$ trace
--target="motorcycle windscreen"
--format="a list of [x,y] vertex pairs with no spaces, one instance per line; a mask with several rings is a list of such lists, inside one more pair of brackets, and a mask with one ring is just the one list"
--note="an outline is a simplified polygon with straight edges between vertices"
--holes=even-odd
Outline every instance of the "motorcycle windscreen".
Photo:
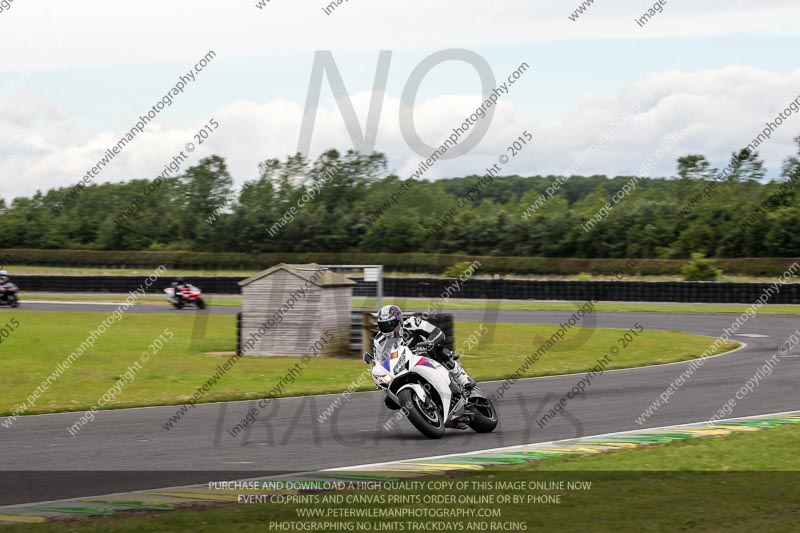
[[403,344],[403,339],[391,337],[384,340],[375,356],[378,361],[385,361],[399,358],[400,348]]
[[376,361],[388,371],[392,370],[392,364],[397,362],[403,341],[401,338],[386,338],[376,354]]

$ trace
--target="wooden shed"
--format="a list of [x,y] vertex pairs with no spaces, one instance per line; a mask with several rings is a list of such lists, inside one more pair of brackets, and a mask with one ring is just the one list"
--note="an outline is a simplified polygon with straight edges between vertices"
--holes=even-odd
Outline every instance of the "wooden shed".
[[286,264],[282,263],[240,282],[243,305],[239,331],[240,351],[245,356],[300,356],[308,354],[314,356],[345,355],[349,353],[352,301],[352,291],[356,283],[317,264]]

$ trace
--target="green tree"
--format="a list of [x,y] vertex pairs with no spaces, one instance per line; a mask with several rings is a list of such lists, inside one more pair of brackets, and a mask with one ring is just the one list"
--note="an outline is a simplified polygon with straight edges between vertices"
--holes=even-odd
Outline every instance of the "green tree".
[[766,169],[757,151],[750,152],[747,148],[744,148],[737,153],[733,152],[732,159],[736,165],[733,172],[727,177],[728,181],[760,181],[766,174]]
[[691,253],[692,260],[681,269],[685,281],[715,281],[722,272],[721,270],[717,269],[706,259],[704,254],[700,253]]
[[201,160],[198,164],[187,169],[186,173],[179,179],[181,206],[181,239],[187,242],[196,242],[202,246],[211,243],[214,231],[213,224],[208,222],[223,209],[231,198],[233,181],[228,171],[224,159],[218,156],[212,156]]
[[710,164],[704,155],[700,154],[689,154],[678,159],[677,166],[678,175],[681,179],[690,180],[700,180],[711,179],[714,174],[716,174],[716,170],[710,167]]

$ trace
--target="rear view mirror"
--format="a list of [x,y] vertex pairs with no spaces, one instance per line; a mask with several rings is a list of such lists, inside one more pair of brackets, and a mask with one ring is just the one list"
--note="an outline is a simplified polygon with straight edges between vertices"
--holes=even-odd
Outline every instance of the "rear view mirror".
[[374,365],[374,358],[369,352],[365,352],[363,355],[363,360],[366,364],[370,365]]

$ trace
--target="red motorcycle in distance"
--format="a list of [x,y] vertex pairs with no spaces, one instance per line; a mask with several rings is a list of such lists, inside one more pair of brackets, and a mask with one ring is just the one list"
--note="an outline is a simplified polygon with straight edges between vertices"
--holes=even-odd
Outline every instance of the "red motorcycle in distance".
[[187,305],[194,305],[199,309],[205,309],[205,303],[202,297],[202,292],[199,288],[192,285],[188,285],[176,291],[176,289],[172,287],[164,289],[172,305],[177,309],[181,309]]

